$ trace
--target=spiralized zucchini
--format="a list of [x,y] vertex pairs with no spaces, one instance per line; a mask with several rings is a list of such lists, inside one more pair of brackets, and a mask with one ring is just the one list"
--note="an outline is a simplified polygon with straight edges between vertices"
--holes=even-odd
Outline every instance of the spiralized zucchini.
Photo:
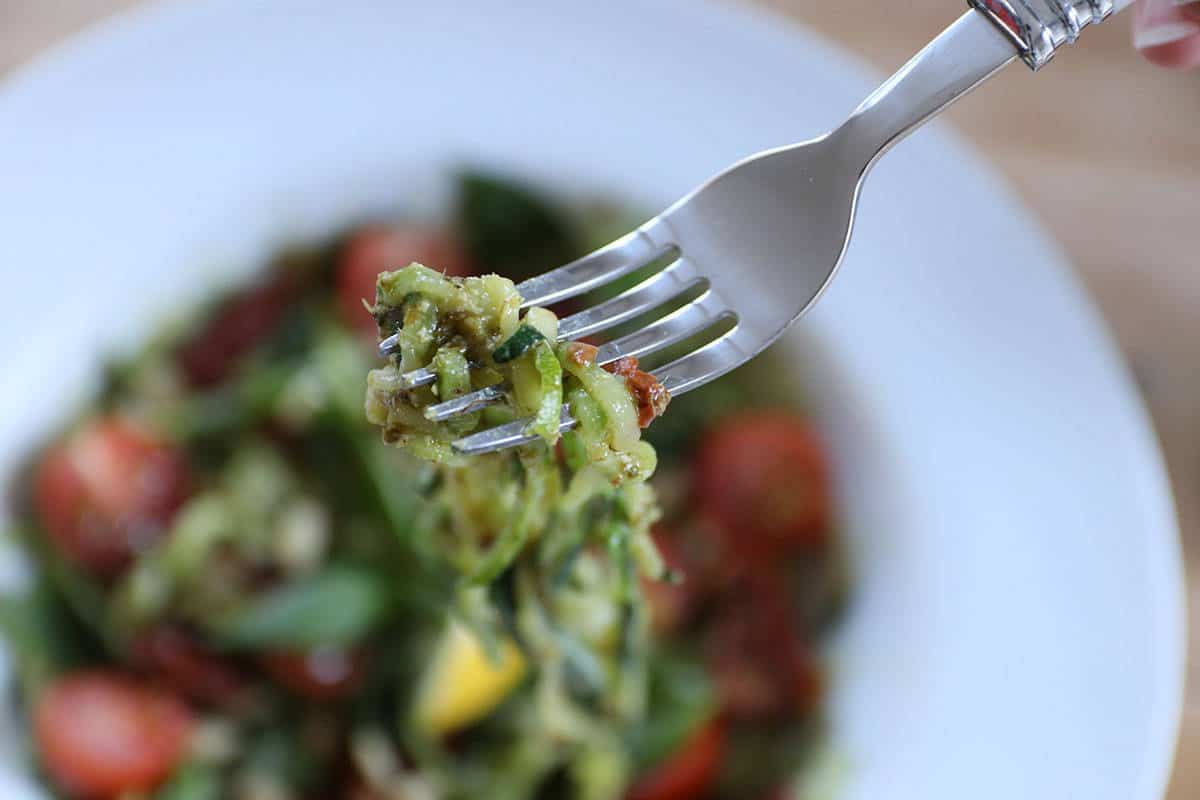
[[[450,278],[418,264],[379,277],[374,312],[382,338],[399,333],[400,349],[388,365],[369,374],[366,417],[382,429],[384,440],[435,463],[437,475],[429,495],[428,531],[422,531],[461,577],[456,615],[499,659],[506,645],[514,641],[532,668],[531,696],[538,711],[527,722],[544,741],[537,769],[545,774],[564,768],[586,798],[614,798],[627,783],[630,765],[622,733],[641,718],[645,703],[647,624],[638,576],[661,579],[665,570],[648,531],[660,514],[653,492],[645,483],[656,467],[656,453],[640,436],[638,407],[624,377],[597,366],[590,346],[557,343],[557,318],[548,310],[535,308],[520,316],[521,299],[511,281],[497,276]],[[474,430],[526,416],[541,441],[515,450],[468,458],[454,454],[449,443]],[[430,422],[421,413],[426,406],[496,383],[508,386],[505,404],[441,423]],[[399,390],[401,374],[427,366],[439,375],[436,384],[410,391]],[[565,402],[580,424],[559,439],[559,413]]]

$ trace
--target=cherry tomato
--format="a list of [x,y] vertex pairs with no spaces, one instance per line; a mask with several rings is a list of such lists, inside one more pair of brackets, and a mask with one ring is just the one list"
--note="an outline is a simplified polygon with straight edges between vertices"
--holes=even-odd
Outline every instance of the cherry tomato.
[[431,228],[372,225],[362,228],[352,236],[343,249],[338,268],[338,309],[344,323],[373,337],[377,334],[376,322],[363,306],[363,301],[373,305],[376,295],[376,279],[380,273],[400,269],[415,261],[451,276],[462,277],[476,274],[463,248],[446,233]]
[[76,796],[91,798],[112,798],[125,793],[149,791],[170,775],[185,753],[194,720],[186,704],[173,695],[145,686],[115,672],[86,671],[68,675],[44,689],[37,699],[33,715],[34,733],[42,762],[55,783]]
[[135,553],[160,537],[187,496],[189,484],[188,468],[180,454],[130,423],[114,416],[91,421],[49,451],[39,466],[35,480],[36,503],[47,532],[57,551],[94,575],[114,576],[130,563]]
[[239,360],[268,337],[276,329],[296,294],[296,288],[291,280],[281,274],[260,285],[238,292],[227,299],[191,340],[180,349],[177,357],[191,385],[198,387],[208,387],[222,382],[232,373]]
[[720,719],[713,719],[699,728],[680,748],[677,752],[639,777],[626,795],[626,800],[692,800],[703,795],[714,781],[719,771],[726,740],[726,727]]
[[723,712],[736,719],[786,718],[798,716],[811,709],[820,693],[821,683],[818,666],[793,617],[782,578],[765,570],[744,574],[715,601],[716,611],[704,641],[707,662],[715,683]]
[[757,561],[771,561],[783,555],[818,546],[826,540],[831,508],[828,469],[822,447],[810,425],[792,415],[780,412],[769,412],[727,420],[707,435],[696,457],[693,489],[700,508],[721,524],[731,554]]
[[163,623],[137,637],[131,647],[133,662],[155,677],[174,687],[193,700],[214,705],[229,705],[245,688],[246,683],[238,666],[226,657],[208,649],[192,634],[181,628]]
[[344,696],[355,690],[361,684],[366,667],[366,654],[360,649],[345,649],[329,647],[305,651],[278,651],[262,655],[259,660],[264,669],[276,682],[295,693],[314,700],[333,700]]

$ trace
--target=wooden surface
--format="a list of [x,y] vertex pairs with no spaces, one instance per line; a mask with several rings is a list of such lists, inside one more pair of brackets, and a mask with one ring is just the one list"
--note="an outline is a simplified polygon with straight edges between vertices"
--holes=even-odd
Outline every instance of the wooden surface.
[[[1200,568],[1200,213],[1200,74],[1166,73],[1143,64],[1130,47],[1127,19],[1087,32],[1086,45],[1067,52],[1036,78],[1025,70],[1008,70],[995,85],[955,107],[948,116],[1006,175],[1068,251],[1112,324],[1143,386],[1167,454],[1184,531],[1190,572]],[[879,14],[879,0],[743,0],[772,8],[823,32],[883,70],[893,70],[951,21],[964,5],[956,0],[903,0],[885,18]],[[141,0],[0,0],[0,75],[87,24]],[[1200,651],[1193,643],[1189,694],[1171,800],[1200,798]],[[1200,611],[1200,589],[1189,594],[1193,613]]]

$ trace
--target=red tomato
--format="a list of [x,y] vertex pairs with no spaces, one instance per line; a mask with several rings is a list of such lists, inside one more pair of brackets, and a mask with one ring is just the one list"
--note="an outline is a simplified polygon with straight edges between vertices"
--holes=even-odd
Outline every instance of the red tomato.
[[460,244],[447,234],[435,229],[416,227],[392,227],[373,225],[362,228],[352,236],[343,249],[338,268],[338,309],[344,323],[373,337],[377,335],[377,324],[363,306],[363,301],[373,305],[376,295],[376,279],[380,273],[401,269],[414,261],[452,276],[463,277],[476,274]]
[[165,624],[156,627],[139,636],[132,644],[132,658],[136,664],[198,702],[219,705],[229,704],[243,691],[245,682],[238,666],[227,658],[204,647],[198,639],[181,628]]
[[827,464],[822,446],[808,423],[784,412],[770,412],[727,420],[707,435],[696,457],[693,489],[700,507],[720,523],[733,554],[767,562],[798,550],[818,546],[826,540],[831,504]]
[[340,698],[353,691],[360,685],[366,668],[366,657],[364,651],[357,649],[332,648],[319,648],[309,651],[282,651],[264,654],[259,659],[264,669],[276,682],[295,693],[316,700],[332,700]]
[[638,778],[634,785],[626,794],[626,800],[693,800],[702,795],[714,781],[719,771],[726,740],[725,725],[718,719],[713,719],[701,727],[685,742],[676,753]]
[[812,707],[821,690],[820,673],[812,653],[802,638],[788,601],[782,578],[764,570],[744,575],[716,601],[716,612],[704,643],[708,666],[715,682],[723,711],[735,719],[755,719],[799,716]]
[[284,276],[277,276],[260,285],[238,292],[224,302],[191,340],[180,349],[178,358],[191,386],[206,387],[220,383],[231,374],[238,361],[273,332],[286,312],[296,293],[293,283]]
[[121,418],[109,417],[92,421],[50,450],[39,466],[35,480],[36,504],[50,539],[60,553],[95,575],[114,576],[130,563],[135,553],[161,536],[188,494],[189,474],[182,455]]
[[87,671],[65,676],[44,690],[38,698],[33,712],[34,733],[43,764],[55,783],[76,796],[92,798],[113,798],[124,793],[149,791],[169,776],[184,755],[194,722],[191,712],[179,698],[138,683],[115,672]]

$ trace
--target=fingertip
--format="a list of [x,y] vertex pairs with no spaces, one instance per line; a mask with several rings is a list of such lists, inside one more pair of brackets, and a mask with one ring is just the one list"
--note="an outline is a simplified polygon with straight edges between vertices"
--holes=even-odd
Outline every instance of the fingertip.
[[1150,62],[1159,66],[1171,69],[1185,70],[1200,67],[1200,35],[1195,35],[1187,39],[1139,48],[1144,57]]
[[1200,0],[1188,0],[1188,2],[1176,2],[1175,4],[1179,9],[1181,13],[1195,20],[1200,21]]
[[1178,4],[1172,0],[1144,0],[1135,7],[1133,17],[1133,44],[1152,63],[1171,69],[1188,69],[1200,66],[1200,2]]

